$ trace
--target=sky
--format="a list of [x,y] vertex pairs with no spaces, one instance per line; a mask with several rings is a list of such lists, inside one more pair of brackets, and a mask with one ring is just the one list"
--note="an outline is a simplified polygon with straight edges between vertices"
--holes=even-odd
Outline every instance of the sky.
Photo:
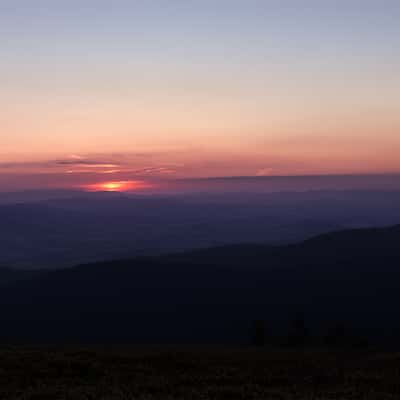
[[95,0],[0,0],[0,191],[48,188],[83,188],[90,190],[143,189],[174,180],[217,177],[376,174],[400,174],[400,101],[400,2],[387,0],[264,1],[250,0],[157,0],[151,1]]

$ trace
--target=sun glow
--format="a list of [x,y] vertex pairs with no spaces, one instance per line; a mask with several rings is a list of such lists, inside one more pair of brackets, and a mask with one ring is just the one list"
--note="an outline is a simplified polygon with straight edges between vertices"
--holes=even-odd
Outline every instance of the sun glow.
[[87,185],[84,188],[85,190],[92,191],[120,192],[143,189],[149,187],[149,185],[142,181],[111,181],[109,182],[105,182]]

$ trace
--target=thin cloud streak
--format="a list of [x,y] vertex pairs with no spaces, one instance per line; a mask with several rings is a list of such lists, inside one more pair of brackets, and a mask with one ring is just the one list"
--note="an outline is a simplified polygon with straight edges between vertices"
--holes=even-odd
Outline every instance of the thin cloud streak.
[[[324,162],[324,169],[316,175],[314,164],[319,162],[320,158],[313,154],[305,154],[303,160],[293,160],[290,154],[277,155],[267,154],[261,151],[249,157],[245,154],[230,152],[226,153],[215,150],[211,152],[200,148],[166,152],[131,153],[89,154],[82,155],[74,154],[53,159],[21,162],[0,162],[0,191],[49,188],[78,189],[86,185],[93,185],[110,182],[138,181],[150,183],[153,187],[172,189],[177,185],[182,188],[181,180],[199,179],[234,177],[262,177],[285,176],[320,175],[342,174],[349,174],[354,163],[354,155],[351,159],[343,158],[341,169],[335,171],[329,162]],[[361,168],[355,173],[366,174],[369,166],[360,164]],[[374,172],[381,173],[387,172],[383,165]]]

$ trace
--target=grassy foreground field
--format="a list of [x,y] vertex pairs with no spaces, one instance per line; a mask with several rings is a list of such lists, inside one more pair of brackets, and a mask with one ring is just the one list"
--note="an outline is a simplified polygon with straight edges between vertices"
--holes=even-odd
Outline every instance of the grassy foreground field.
[[247,399],[377,399],[400,399],[400,354],[391,353],[275,350],[200,348],[148,348],[118,347],[112,348],[90,347],[20,347],[2,347],[0,351],[0,399],[30,399],[34,400],[81,399],[139,400],[152,399]]

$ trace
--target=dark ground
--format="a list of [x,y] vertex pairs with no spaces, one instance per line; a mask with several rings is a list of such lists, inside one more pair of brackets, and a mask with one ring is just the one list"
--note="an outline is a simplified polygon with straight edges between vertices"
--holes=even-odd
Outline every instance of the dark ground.
[[3,346],[0,350],[0,399],[33,399],[38,400],[77,399],[127,399],[182,399],[186,400],[207,399],[344,399],[400,399],[400,353],[385,353],[370,351],[284,350],[248,349],[148,347],[142,349],[126,347],[105,348],[97,347],[19,347]]

